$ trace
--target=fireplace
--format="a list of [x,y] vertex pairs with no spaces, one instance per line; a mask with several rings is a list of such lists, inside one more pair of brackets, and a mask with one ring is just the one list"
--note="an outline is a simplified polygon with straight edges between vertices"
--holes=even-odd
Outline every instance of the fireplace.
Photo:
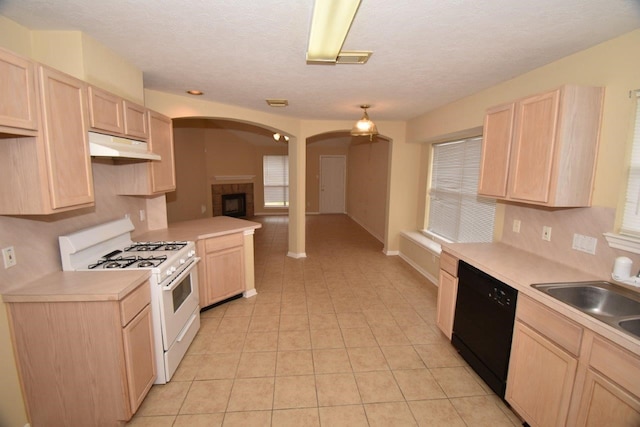
[[[241,216],[244,217],[250,218],[254,216],[254,204],[253,183],[230,183],[226,184],[215,184],[211,185],[211,191],[213,212],[213,216],[227,215],[230,216],[240,216],[239,214],[235,213],[224,213],[223,197],[230,196],[234,196],[238,194],[244,194],[244,209],[245,213]],[[236,209],[235,202],[230,202],[229,210],[235,211]],[[237,203],[241,203],[239,200]]]
[[246,193],[237,193],[235,194],[226,194],[222,195],[222,215],[226,216],[237,217],[246,217]]

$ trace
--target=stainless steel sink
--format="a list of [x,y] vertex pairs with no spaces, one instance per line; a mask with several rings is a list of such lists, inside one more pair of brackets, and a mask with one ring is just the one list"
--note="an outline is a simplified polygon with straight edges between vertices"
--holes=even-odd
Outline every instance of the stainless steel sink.
[[619,326],[626,331],[638,337],[640,337],[640,318],[634,318],[632,319],[622,320],[618,322]]
[[640,295],[612,283],[601,281],[594,282],[559,283],[543,284],[534,284],[533,287],[579,310],[628,334],[640,338]]

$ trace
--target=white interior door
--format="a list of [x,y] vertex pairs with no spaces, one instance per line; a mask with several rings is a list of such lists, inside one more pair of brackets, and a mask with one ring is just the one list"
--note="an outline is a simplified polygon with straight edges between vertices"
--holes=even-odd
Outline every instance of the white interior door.
[[320,213],[345,213],[346,174],[346,156],[320,156]]

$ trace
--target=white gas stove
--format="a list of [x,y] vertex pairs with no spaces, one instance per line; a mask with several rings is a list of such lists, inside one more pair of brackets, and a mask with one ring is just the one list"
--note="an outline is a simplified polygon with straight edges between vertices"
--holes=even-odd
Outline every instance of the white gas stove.
[[200,326],[197,264],[200,259],[196,257],[195,243],[191,241],[151,242],[133,242],[129,234],[135,229],[128,218],[123,218],[59,237],[60,250],[63,269],[67,271],[120,270],[142,269],[150,270],[151,300],[157,370],[156,384],[163,384],[169,381],[193,339]]

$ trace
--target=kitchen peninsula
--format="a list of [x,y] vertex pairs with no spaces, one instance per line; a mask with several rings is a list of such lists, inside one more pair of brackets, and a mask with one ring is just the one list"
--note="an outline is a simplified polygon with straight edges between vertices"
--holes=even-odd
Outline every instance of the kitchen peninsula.
[[135,240],[163,240],[167,241],[180,240],[196,241],[197,255],[203,259],[198,265],[200,307],[205,308],[228,298],[241,294],[246,298],[256,295],[254,275],[254,257],[253,234],[256,229],[261,228],[261,224],[241,219],[224,216],[218,216],[210,218],[206,218],[172,223],[165,229],[156,230],[135,236]]

